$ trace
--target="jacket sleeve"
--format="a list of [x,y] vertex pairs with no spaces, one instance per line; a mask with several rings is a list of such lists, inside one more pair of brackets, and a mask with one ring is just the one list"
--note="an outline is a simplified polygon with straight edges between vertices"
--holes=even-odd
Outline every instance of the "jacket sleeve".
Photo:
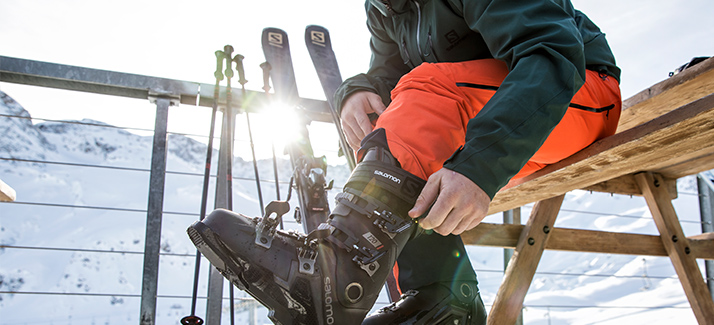
[[400,78],[410,70],[404,63],[401,57],[399,44],[395,43],[389,36],[386,31],[384,24],[384,18],[379,11],[372,7],[368,0],[366,1],[367,21],[367,25],[371,35],[370,43],[370,47],[372,55],[368,72],[364,74],[359,74],[344,81],[337,90],[335,94],[335,107],[340,111],[346,98],[352,94],[359,91],[370,91],[376,93],[381,97],[384,104],[388,106],[391,101],[390,94]]
[[562,118],[573,96],[584,83],[585,75],[585,61],[581,36],[571,15],[573,10],[568,1],[463,0],[464,19],[472,30],[481,34],[494,58],[507,62],[510,73],[491,99],[477,116],[468,122],[465,145],[454,153],[445,163],[444,167],[461,173],[476,183],[492,198],[525,164],[543,143],[552,130]]

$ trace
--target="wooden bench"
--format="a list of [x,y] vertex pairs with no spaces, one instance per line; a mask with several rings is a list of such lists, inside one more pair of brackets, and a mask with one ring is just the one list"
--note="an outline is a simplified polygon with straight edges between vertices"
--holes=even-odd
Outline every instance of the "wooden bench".
[[[641,92],[623,102],[623,110],[617,133],[595,143],[563,161],[549,166],[528,177],[512,182],[498,193],[490,205],[489,214],[507,211],[536,201],[526,225],[492,224],[484,223],[461,236],[466,244],[516,248],[489,314],[488,324],[514,324],[521,311],[524,299],[534,275],[544,249],[605,253],[663,256],[669,256],[678,275],[696,318],[700,324],[714,324],[714,303],[696,262],[696,258],[714,259],[714,233],[685,238],[671,200],[676,197],[676,179],[714,169],[714,57],[703,62]],[[661,236],[557,228],[553,226],[566,193],[577,189],[644,196]]]
[[0,202],[11,202],[15,200],[16,198],[16,194],[15,190],[1,180],[0,181]]

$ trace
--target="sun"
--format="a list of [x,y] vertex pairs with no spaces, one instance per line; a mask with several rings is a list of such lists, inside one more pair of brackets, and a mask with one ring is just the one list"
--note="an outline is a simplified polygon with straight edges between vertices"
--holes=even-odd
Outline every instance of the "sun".
[[[331,164],[346,164],[346,158],[339,155],[339,137],[333,123],[316,121],[306,121],[307,117],[301,117],[301,108],[282,104],[277,102],[259,108],[249,114],[241,113],[236,116],[236,132],[234,153],[244,159],[251,160],[253,151],[257,160],[273,158],[273,150],[278,158],[288,159],[285,149],[286,145],[297,143],[301,148],[309,147],[314,156],[325,156]],[[252,142],[249,136],[252,135]]]
[[[239,120],[237,124],[238,129],[235,131],[248,134],[248,127],[251,133],[248,136],[252,135],[253,148],[257,159],[263,159],[272,157],[272,148],[274,148],[276,155],[283,155],[285,146],[290,143],[299,139],[301,122],[296,113],[295,108],[285,105],[275,103],[263,108],[257,113],[241,114],[237,116]],[[245,125],[245,129],[241,131],[241,125]],[[250,141],[249,137],[245,140]]]

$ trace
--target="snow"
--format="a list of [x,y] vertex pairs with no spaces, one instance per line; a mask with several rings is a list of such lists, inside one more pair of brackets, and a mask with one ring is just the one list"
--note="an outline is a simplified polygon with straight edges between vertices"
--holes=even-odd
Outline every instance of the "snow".
[[[152,137],[139,135],[94,120],[33,123],[27,110],[0,91],[0,178],[18,191],[18,203],[0,203],[0,304],[0,324],[138,324],[142,281],[143,256]],[[524,318],[526,324],[696,324],[695,319],[669,258],[659,257],[545,251],[525,301]],[[190,312],[195,250],[184,231],[199,216],[206,145],[183,135],[170,135],[162,228],[158,291],[157,324],[175,324]],[[567,195],[556,226],[561,227],[646,234],[658,234],[642,198],[576,191]],[[503,249],[469,246],[469,255],[479,276],[481,293],[488,310],[493,301],[503,276]],[[234,167],[234,209],[248,215],[258,216],[260,212],[252,162],[236,157]],[[690,177],[679,181],[680,196],[674,201],[686,235],[701,233],[695,183]],[[275,198],[272,160],[258,160],[265,203]],[[208,261],[202,259],[197,315],[205,318]],[[329,193],[334,196],[348,176],[348,169],[342,164],[329,166],[327,179],[334,179],[337,188]],[[278,162],[282,197],[286,196],[291,167],[284,156]],[[239,307],[235,323],[248,325],[249,313]],[[257,324],[269,324],[264,307],[257,310]],[[502,223],[501,215],[488,216],[485,222]],[[228,305],[224,303],[223,324],[229,324]],[[301,229],[293,220],[286,220],[288,228]],[[522,208],[523,220],[527,218],[530,206]],[[43,164],[35,160],[68,163],[64,164]],[[383,293],[376,307],[387,303]],[[236,297],[247,298],[246,294],[236,289]],[[208,202],[213,202],[214,190],[211,186]],[[71,163],[112,168],[82,167]],[[228,287],[225,283],[224,296],[228,297]]]

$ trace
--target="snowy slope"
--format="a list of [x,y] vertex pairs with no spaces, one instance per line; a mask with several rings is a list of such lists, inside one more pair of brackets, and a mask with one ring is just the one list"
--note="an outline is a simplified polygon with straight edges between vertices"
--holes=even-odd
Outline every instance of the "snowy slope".
[[[0,324],[138,324],[149,173],[152,138],[131,133],[97,121],[84,120],[77,123],[50,122],[33,124],[31,120],[4,116],[9,115],[29,118],[29,112],[0,91],[0,178],[18,191],[18,203],[0,205],[0,244],[10,247],[0,249],[0,293]],[[694,324],[695,320],[669,260],[665,258],[546,251],[525,302],[525,324]],[[190,312],[195,250],[185,234],[185,228],[198,218],[206,145],[187,137],[170,135],[162,232],[162,255],[160,263],[157,324],[175,324]],[[577,191],[568,195],[556,226],[587,229],[657,234],[643,199]],[[492,303],[502,278],[503,260],[501,248],[468,247],[472,262],[478,271],[483,299],[488,306]],[[234,168],[234,209],[255,217],[260,213],[252,163],[236,157]],[[680,183],[680,198],[674,202],[687,235],[700,233],[697,202],[693,182],[689,179]],[[344,166],[330,166],[327,176],[341,186],[349,173]],[[273,180],[272,161],[259,161],[262,180]],[[265,203],[275,198],[275,188],[272,182],[263,181],[262,187]],[[281,181],[287,182],[291,171],[289,162],[281,158],[279,165]],[[206,295],[207,262],[203,259],[199,296]],[[42,164],[33,160],[111,167],[111,169],[63,164]],[[263,308],[257,311],[257,324],[269,323]],[[248,312],[239,312],[236,324],[248,324]],[[199,299],[197,310],[199,317],[204,315],[205,299]],[[501,222],[501,215],[487,217],[486,222]],[[229,320],[226,302],[223,320],[227,325]],[[527,217],[530,207],[523,207],[523,219]],[[287,185],[282,183],[281,194],[286,195]],[[289,227],[299,229],[299,225],[288,222]],[[237,297],[248,297],[237,290]],[[381,297],[378,308],[387,300]],[[212,189],[208,200],[214,202]]]

